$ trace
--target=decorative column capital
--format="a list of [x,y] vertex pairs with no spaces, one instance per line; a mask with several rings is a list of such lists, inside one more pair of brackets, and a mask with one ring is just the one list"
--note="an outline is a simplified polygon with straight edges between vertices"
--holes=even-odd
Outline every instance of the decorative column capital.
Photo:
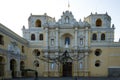
[[90,28],[86,27],[84,28],[87,30]]
[[78,27],[76,27],[74,28],[75,32],[78,31]]
[[58,29],[60,28],[56,27],[56,31],[58,31]]

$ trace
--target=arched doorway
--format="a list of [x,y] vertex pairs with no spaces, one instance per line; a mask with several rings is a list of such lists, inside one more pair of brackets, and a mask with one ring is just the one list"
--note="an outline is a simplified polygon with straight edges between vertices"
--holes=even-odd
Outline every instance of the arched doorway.
[[16,72],[17,64],[15,60],[13,58],[11,61],[10,59],[10,64],[11,76],[13,77],[17,77]]
[[25,67],[25,65],[24,61],[22,61],[20,62],[20,66],[21,76],[24,77],[25,76],[24,73],[24,71],[23,71]]
[[2,77],[6,74],[4,73],[5,71],[5,61],[4,57],[0,56],[0,77]]
[[72,62],[65,62],[67,63],[63,64],[63,71],[62,69],[63,73],[63,77],[71,77],[72,75]]

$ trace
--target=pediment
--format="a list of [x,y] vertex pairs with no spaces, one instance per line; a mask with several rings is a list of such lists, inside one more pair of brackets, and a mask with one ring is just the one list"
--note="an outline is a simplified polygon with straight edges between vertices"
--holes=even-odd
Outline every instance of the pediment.
[[76,23],[76,21],[73,15],[72,16],[72,12],[68,11],[63,12],[63,15],[60,17],[62,18],[58,20],[58,23],[61,24],[67,24],[74,25],[72,24]]

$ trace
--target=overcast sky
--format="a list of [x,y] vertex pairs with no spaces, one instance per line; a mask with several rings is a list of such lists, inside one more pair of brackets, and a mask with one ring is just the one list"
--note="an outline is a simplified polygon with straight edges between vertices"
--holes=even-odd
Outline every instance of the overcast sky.
[[[63,12],[64,11],[68,10],[68,0],[0,0],[0,23],[1,23],[21,36],[22,36],[22,30],[21,30],[23,25],[25,25],[26,28],[28,28],[28,17],[29,17],[31,13],[35,15],[44,15],[42,14],[47,13],[48,16],[55,17],[56,21],[60,18]],[[120,0],[69,0],[70,5],[70,9],[69,9],[72,13],[77,21],[79,21],[79,19],[83,20],[83,19],[91,14],[91,12],[93,13],[97,12],[98,13],[103,14],[107,12],[111,17],[112,19],[111,24],[114,24],[116,29],[115,30],[115,41],[118,41],[120,36]]]

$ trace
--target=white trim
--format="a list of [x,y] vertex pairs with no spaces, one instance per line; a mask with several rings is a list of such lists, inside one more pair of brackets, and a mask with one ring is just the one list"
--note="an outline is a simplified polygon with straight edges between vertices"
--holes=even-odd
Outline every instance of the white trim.
[[116,56],[116,57],[120,56],[120,53],[113,53],[108,56]]
[[110,66],[107,68],[120,68],[120,66]]

